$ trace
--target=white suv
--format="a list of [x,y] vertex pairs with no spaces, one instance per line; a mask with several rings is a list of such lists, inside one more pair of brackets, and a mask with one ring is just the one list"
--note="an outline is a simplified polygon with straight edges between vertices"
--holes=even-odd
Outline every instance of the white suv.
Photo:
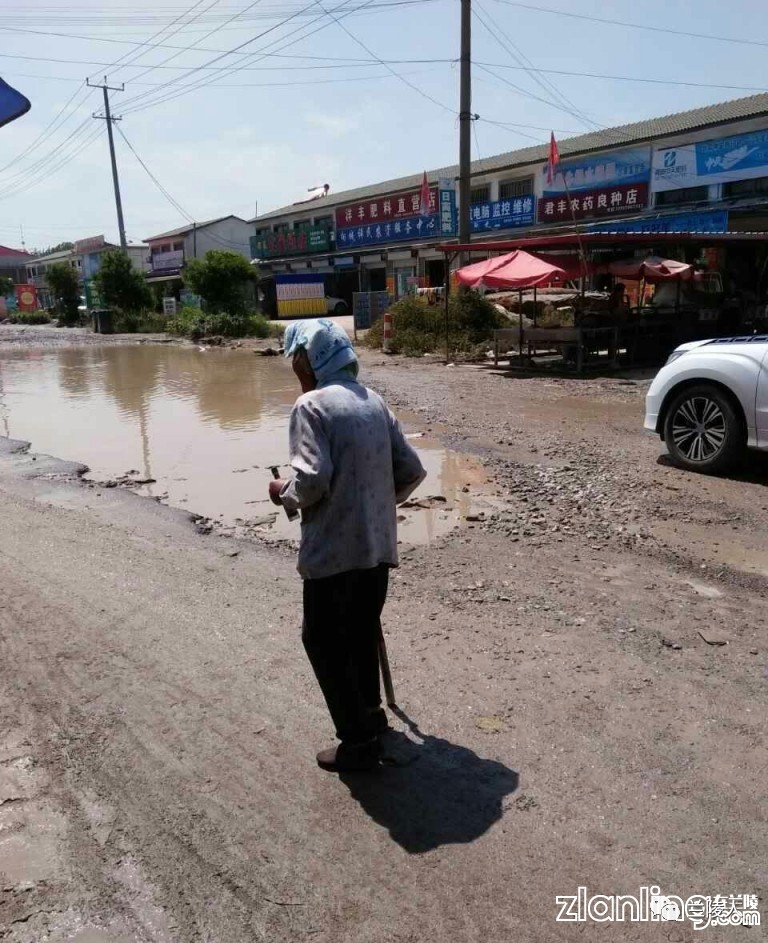
[[724,471],[738,462],[747,448],[768,449],[768,335],[754,335],[690,342],[682,345],[673,352],[650,386],[646,399],[645,428],[658,433],[665,442],[672,460],[678,467],[709,473]]

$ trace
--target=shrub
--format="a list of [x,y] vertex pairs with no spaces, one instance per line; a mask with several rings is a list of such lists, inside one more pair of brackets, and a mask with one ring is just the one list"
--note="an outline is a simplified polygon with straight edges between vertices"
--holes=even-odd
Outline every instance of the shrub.
[[[446,318],[444,304],[430,305],[420,298],[412,296],[395,303],[390,309],[393,316],[392,350],[397,353],[401,352],[409,356],[419,356],[425,353],[444,350],[446,338]],[[458,353],[473,355],[479,353],[479,348],[492,339],[495,328],[507,326],[506,320],[490,303],[475,292],[462,290],[450,295],[448,309],[448,332],[451,355]],[[383,336],[383,321],[379,320],[372,325],[363,342],[369,347],[381,348]]]
[[115,315],[114,322],[114,329],[116,333],[162,333],[166,331],[167,319],[164,315],[149,311],[137,312],[118,311]]
[[104,304],[132,314],[141,312],[152,304],[153,297],[143,273],[134,268],[131,260],[125,252],[119,249],[113,249],[103,254],[98,271],[94,278],[95,285]]
[[184,283],[203,299],[206,307],[214,311],[220,311],[239,318],[245,315],[247,304],[248,289],[254,284],[256,272],[247,259],[238,253],[226,250],[209,250],[203,259],[193,259],[185,267],[183,273]]
[[55,308],[58,315],[59,324],[65,326],[73,326],[79,322],[80,289],[79,280],[76,272],[68,263],[62,262],[51,265],[47,270],[45,274],[46,281],[55,299]]
[[25,312],[17,311],[10,314],[8,319],[10,323],[15,324],[37,325],[50,323],[51,319],[48,313],[43,310],[38,310],[34,312]]
[[196,308],[184,307],[176,316],[168,321],[165,329],[170,334],[186,337],[196,341],[204,337],[219,336],[234,338],[250,337],[265,338],[279,334],[283,331],[270,324],[262,315],[252,314],[237,316],[224,313],[208,313]]

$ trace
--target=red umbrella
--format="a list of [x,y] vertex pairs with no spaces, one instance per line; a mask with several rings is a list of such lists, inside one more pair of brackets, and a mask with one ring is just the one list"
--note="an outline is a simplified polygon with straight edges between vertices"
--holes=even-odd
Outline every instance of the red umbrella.
[[498,288],[521,289],[530,288],[549,283],[556,277],[565,277],[564,270],[522,250],[515,250],[509,254],[469,265],[458,270],[456,274],[460,282],[471,287],[477,287],[481,284],[488,288]]
[[633,259],[611,262],[608,266],[609,273],[620,278],[636,280],[644,279],[650,283],[672,279],[687,280],[691,278],[693,274],[692,266],[675,260],[664,259],[656,256],[650,256],[643,259]]

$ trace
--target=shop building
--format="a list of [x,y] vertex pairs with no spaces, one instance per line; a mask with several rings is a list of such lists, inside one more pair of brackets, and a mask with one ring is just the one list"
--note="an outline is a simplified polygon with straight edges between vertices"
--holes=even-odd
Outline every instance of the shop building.
[[210,249],[222,249],[236,252],[250,259],[249,237],[253,234],[253,226],[239,216],[229,215],[198,223],[191,223],[173,230],[146,238],[149,249],[148,256],[148,283],[153,284],[167,283],[168,294],[176,294],[182,285],[181,273],[185,263],[192,259],[203,258]]
[[[470,217],[473,240],[506,239],[577,228],[587,231],[718,232],[768,230],[768,94],[761,94],[565,139],[558,142],[561,162],[554,175],[547,171],[548,144],[528,147],[473,163]],[[440,246],[456,237],[457,165],[426,173],[430,188],[430,211],[424,214],[419,199],[422,174],[390,180],[278,209],[252,220],[251,256],[273,273],[317,273],[326,276],[326,292],[348,298],[353,291],[387,290],[397,298],[414,287],[442,286],[446,275]],[[738,268],[735,248],[732,263]]]

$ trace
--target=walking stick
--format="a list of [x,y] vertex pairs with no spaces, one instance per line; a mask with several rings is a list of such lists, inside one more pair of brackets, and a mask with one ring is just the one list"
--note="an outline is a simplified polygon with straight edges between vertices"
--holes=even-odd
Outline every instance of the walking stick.
[[387,705],[391,708],[396,707],[396,702],[388,656],[384,636],[381,627],[379,627],[378,647],[380,668],[384,687]]

